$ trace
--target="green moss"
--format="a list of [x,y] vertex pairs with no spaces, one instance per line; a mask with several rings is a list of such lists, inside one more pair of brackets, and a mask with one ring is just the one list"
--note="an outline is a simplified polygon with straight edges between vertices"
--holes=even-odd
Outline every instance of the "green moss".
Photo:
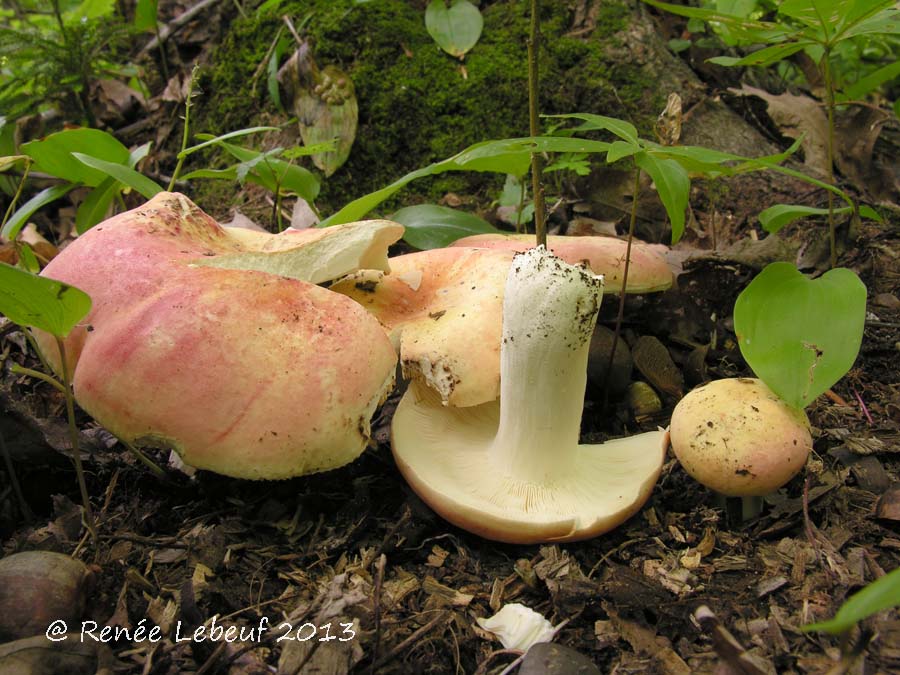
[[[275,110],[267,96],[264,72],[254,88],[250,83],[281,24],[281,14],[308,19],[303,25],[319,65],[335,64],[354,80],[360,111],[358,134],[348,162],[324,183],[318,204],[326,214],[361,195],[384,186],[409,171],[447,157],[476,142],[489,139],[528,135],[526,42],[529,26],[529,3],[523,0],[481,3],[485,26],[480,41],[461,63],[440,50],[425,30],[423,3],[389,0],[358,4],[350,0],[297,0],[283,3],[276,16],[234,21],[203,81],[205,95],[198,107],[198,129],[221,133],[257,123],[259,112]],[[604,1],[598,25],[587,40],[569,35],[572,16],[566,2],[545,3],[542,9],[541,110],[546,113],[587,111],[619,116],[642,125],[641,112],[660,109],[656,91],[632,67],[613,64],[603,57],[604,47],[625,26],[631,14],[624,0]],[[403,199],[437,199],[447,190],[479,192],[498,189],[503,179],[479,174],[446,175],[415,183],[401,194]]]

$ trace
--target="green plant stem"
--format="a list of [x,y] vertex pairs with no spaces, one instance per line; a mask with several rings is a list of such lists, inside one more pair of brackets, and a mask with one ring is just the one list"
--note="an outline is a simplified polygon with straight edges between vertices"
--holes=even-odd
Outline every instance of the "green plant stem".
[[[827,149],[827,173],[829,183],[834,186],[834,157],[835,129],[834,122],[835,102],[832,76],[830,62],[830,50],[827,46],[823,55],[822,64],[823,76],[826,95],[826,101],[828,124]],[[836,238],[834,212],[834,197],[832,192],[828,191],[827,197],[828,201],[828,214],[830,257],[830,265],[833,270],[837,265]]]
[[516,233],[521,233],[522,229],[522,216],[525,205],[526,191],[526,184],[523,179],[520,183],[520,189],[519,202],[517,207],[515,229]]
[[136,459],[152,472],[158,479],[165,479],[166,475],[165,471],[157,465],[142,452],[137,448],[125,441],[119,439],[120,441]]
[[191,78],[186,97],[185,106],[184,127],[183,132],[181,149],[178,160],[167,189],[169,192],[173,191],[177,180],[187,155],[184,151],[187,149],[190,131],[190,112],[192,105],[193,90],[195,79],[199,67],[195,65],[191,73]]
[[[539,135],[538,117],[539,33],[539,0],[531,0],[531,13],[530,36],[527,42],[529,109],[530,135],[534,137]],[[546,233],[543,192],[541,184],[542,159],[539,153],[535,152],[532,155],[532,177],[535,229],[537,245],[546,245]]]
[[75,421],[74,398],[72,391],[68,365],[63,339],[57,336],[56,341],[61,363],[62,381],[65,388],[65,395],[69,434],[73,460],[75,466],[77,479],[85,512],[85,523],[96,547],[98,540],[97,533],[85,480],[84,472],[81,460],[78,433]]
[[626,254],[621,288],[612,344],[605,372],[603,390],[603,409],[608,405],[610,376],[612,372],[614,359],[623,321],[626,293],[630,264],[630,256],[636,223],[638,196],[640,185],[640,170],[635,164],[632,203],[626,249]]
[[10,368],[11,372],[21,375],[26,375],[42,381],[54,387],[62,393],[66,392],[65,386],[56,379],[49,375],[14,363]]
[[4,227],[6,223],[15,211],[16,204],[20,198],[29,175],[32,161],[30,157],[25,160],[25,168],[21,179],[18,185],[16,192],[11,201],[8,208],[5,213],[2,222],[0,222],[0,231]]

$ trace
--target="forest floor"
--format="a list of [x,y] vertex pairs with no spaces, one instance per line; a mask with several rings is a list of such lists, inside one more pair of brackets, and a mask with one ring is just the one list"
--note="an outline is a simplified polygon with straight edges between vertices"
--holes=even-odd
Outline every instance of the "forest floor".
[[[388,431],[397,394],[383,406],[373,423],[374,442],[359,460],[336,471],[279,482],[246,482],[202,472],[189,476],[172,467],[168,452],[149,450],[150,459],[168,469],[158,479],[87,416],[79,416],[88,486],[96,511],[100,541],[93,543],[83,528],[66,435],[64,398],[45,383],[9,372],[9,362],[37,367],[20,332],[5,324],[0,341],[5,360],[0,387],[5,416],[2,429],[33,519],[23,521],[11,489],[0,487],[0,537],[3,555],[25,550],[57,550],[84,560],[94,570],[84,616],[100,625],[160,626],[165,640],[124,639],[105,644],[87,640],[83,672],[144,673],[502,673],[520,654],[504,648],[475,622],[514,601],[532,608],[560,627],[556,639],[610,673],[900,673],[900,615],[893,609],[873,616],[844,640],[801,630],[801,625],[831,617],[846,597],[900,563],[900,228],[866,222],[849,235],[843,226],[839,264],[857,272],[868,287],[869,307],[861,351],[852,371],[808,409],[816,446],[805,471],[768,500],[761,516],[746,523],[730,523],[711,493],[687,476],[670,453],[649,503],[623,526],[590,542],[521,547],[490,542],[446,524],[416,497],[393,465]],[[773,253],[764,240],[748,236],[747,218],[773,186],[770,179],[745,179],[726,209],[701,198],[692,203],[694,226],[670,258],[677,275],[673,290],[627,300],[625,341],[653,335],[665,345],[689,388],[703,380],[751,374],[738,351],[731,318],[736,297]],[[620,400],[603,409],[600,393],[588,390],[582,436],[591,441],[666,425],[678,397],[665,398],[660,413],[635,420]],[[826,229],[807,225],[785,229],[781,241],[807,271],[821,270]],[[215,618],[217,626],[243,626],[246,641],[189,640],[196,627]],[[617,303],[607,299],[599,323],[612,327]],[[707,235],[710,222],[722,222],[714,251]],[[682,337],[700,332],[711,337],[703,345]],[[822,194],[794,194],[821,206]],[[779,184],[778,189],[791,194],[794,184]]]

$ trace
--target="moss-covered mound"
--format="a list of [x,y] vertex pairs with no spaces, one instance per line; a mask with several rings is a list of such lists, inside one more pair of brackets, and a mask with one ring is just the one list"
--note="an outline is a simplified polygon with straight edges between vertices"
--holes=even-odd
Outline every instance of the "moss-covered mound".
[[[220,133],[256,124],[261,114],[276,112],[262,79],[251,94],[249,85],[281,25],[281,15],[289,14],[311,42],[318,65],[334,64],[352,76],[359,104],[359,128],[349,161],[324,183],[318,205],[327,213],[354,198],[385,185],[409,171],[455,153],[472,143],[489,139],[528,135],[526,40],[529,28],[529,2],[504,0],[482,3],[484,29],[480,40],[461,62],[441,51],[425,30],[424,2],[385,0],[358,3],[351,0],[297,0],[285,2],[273,13],[235,21],[205,75],[197,129]],[[620,116],[646,127],[644,117],[659,108],[665,94],[649,84],[637,65],[611,61],[607,51],[622,36],[633,13],[627,0],[603,1],[598,19],[585,30],[575,25],[570,2],[544,2],[541,20],[542,35],[540,108],[545,113],[587,111]],[[494,177],[450,175],[413,185],[410,189],[433,199],[448,190],[474,190],[497,183]]]

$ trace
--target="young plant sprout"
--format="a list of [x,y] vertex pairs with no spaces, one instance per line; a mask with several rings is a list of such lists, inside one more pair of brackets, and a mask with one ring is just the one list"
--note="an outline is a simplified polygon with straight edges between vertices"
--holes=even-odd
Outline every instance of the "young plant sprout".
[[583,540],[615,528],[638,510],[647,499],[660,472],[669,436],[661,430],[596,445],[579,445],[580,420],[585,389],[588,349],[603,291],[603,278],[563,262],[539,246],[515,257],[509,269],[504,295],[501,352],[501,399],[469,408],[446,407],[435,392],[414,382],[400,402],[392,423],[392,448],[400,470],[419,496],[450,522],[489,539],[513,543]]
[[756,517],[761,510],[763,496],[770,494],[785,484],[802,469],[812,448],[812,440],[806,415],[800,410],[790,407],[760,380],[748,378],[732,378],[710,382],[692,390],[678,403],[672,414],[670,432],[673,451],[688,474],[700,483],[727,498],[740,498],[740,504],[726,502],[730,517],[737,521]]

